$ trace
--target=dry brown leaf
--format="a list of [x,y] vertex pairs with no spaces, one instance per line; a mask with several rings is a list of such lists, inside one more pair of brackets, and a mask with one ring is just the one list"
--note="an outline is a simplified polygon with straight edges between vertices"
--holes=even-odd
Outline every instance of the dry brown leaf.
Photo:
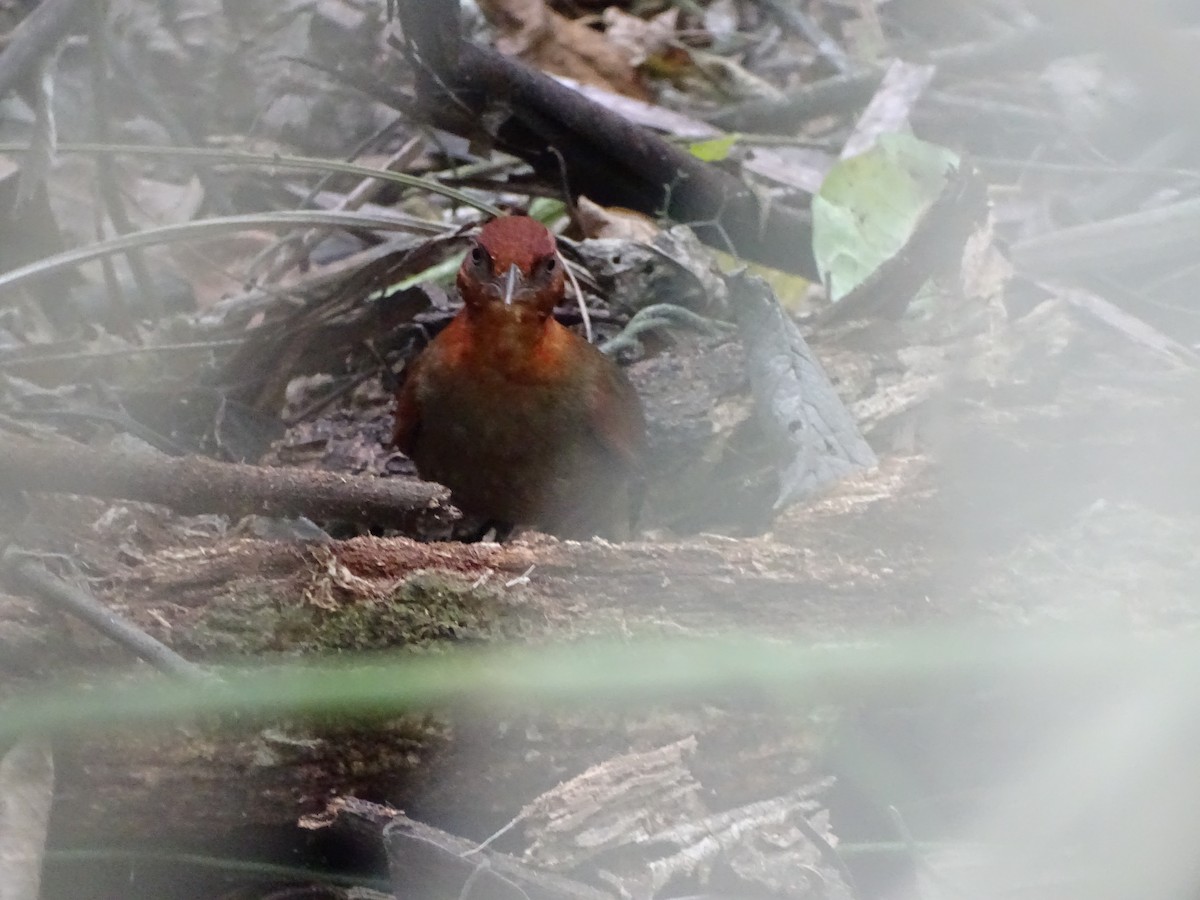
[[485,16],[499,32],[495,47],[504,54],[520,56],[532,52],[536,46],[552,37],[551,12],[542,0],[482,0],[479,5]]
[[278,234],[264,230],[249,230],[199,242],[171,244],[167,249],[175,269],[191,286],[197,308],[206,309],[219,301],[244,290],[245,286],[243,274],[258,255],[278,241]]
[[524,62],[541,70],[644,100],[650,98],[625,51],[611,42],[606,35],[590,28],[584,22],[569,19],[549,9],[542,0],[479,0],[479,8],[499,32],[496,43],[498,50],[516,56]]
[[198,177],[193,176],[186,182],[181,184],[138,177],[129,178],[123,186],[123,193],[128,202],[127,213],[135,227],[142,229],[171,224],[178,224],[191,221],[196,217],[205,196]]
[[580,196],[577,205],[578,222],[586,238],[620,239],[651,243],[661,231],[658,225],[647,216],[625,208],[601,206],[585,196]]

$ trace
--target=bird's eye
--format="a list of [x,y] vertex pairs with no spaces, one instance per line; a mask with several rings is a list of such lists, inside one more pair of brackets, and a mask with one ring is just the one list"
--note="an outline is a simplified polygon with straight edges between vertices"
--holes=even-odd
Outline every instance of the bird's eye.
[[554,257],[550,257],[545,262],[543,266],[543,271],[548,274],[553,272],[557,266],[557,261]]
[[472,263],[478,266],[482,265],[485,261],[485,252],[480,246],[474,246],[470,252],[470,259]]

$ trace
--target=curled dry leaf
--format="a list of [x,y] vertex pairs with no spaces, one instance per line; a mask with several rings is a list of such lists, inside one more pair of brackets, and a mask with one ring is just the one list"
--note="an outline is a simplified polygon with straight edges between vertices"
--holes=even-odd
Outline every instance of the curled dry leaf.
[[542,0],[479,0],[478,6],[499,33],[495,44],[501,52],[516,56],[526,63],[551,74],[569,77],[578,81],[644,100],[650,97],[641,83],[627,52],[610,41],[606,35],[590,28],[582,22],[569,19],[549,9]]

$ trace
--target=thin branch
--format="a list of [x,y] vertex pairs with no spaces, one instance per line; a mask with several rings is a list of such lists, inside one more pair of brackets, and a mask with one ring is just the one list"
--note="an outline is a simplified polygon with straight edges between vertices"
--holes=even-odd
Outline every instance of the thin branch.
[[200,667],[186,659],[127,620],[106,607],[87,591],[55,576],[32,555],[10,547],[0,559],[6,574],[19,587],[34,594],[44,601],[82,621],[164,673],[190,681],[206,681],[213,677]]
[[447,502],[448,492],[438,485],[401,479],[380,479],[285,467],[275,468],[226,463],[195,456],[176,458],[150,453],[126,453],[92,448],[66,441],[39,442],[0,432],[0,458],[4,459],[3,479],[21,490],[135,500],[165,505],[183,514],[222,513],[232,516],[250,515],[301,516],[401,527],[432,527],[446,524],[457,517]]

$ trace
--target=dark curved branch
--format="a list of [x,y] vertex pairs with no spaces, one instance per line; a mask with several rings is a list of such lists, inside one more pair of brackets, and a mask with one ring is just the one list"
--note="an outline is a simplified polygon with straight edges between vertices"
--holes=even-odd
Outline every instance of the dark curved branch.
[[458,4],[403,0],[400,5],[408,52],[417,65],[418,113],[436,127],[489,144],[521,158],[556,183],[565,175],[574,195],[585,194],[601,204],[622,206],[689,224],[704,242],[788,272],[816,277],[811,250],[811,223],[808,213],[759,194],[734,175],[697,158],[548,77],[494,51],[458,39]]
[[76,23],[81,9],[85,4],[84,0],[44,0],[13,31],[0,57],[0,98],[16,87],[41,62]]

